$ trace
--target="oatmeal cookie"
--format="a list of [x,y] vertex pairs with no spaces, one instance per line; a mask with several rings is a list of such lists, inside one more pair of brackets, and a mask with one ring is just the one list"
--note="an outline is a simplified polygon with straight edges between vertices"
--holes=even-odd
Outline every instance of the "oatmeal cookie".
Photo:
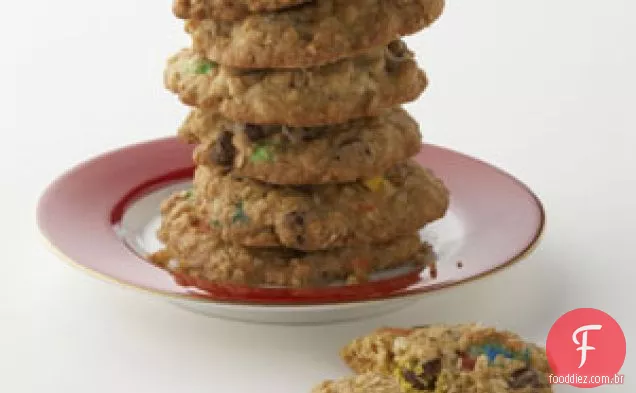
[[198,211],[211,227],[210,231],[225,241],[252,247],[285,247],[308,251],[389,241],[395,237],[412,233],[445,215],[449,202],[448,191],[439,179],[415,162],[398,164],[382,176],[351,183],[320,185],[277,186],[230,175],[218,176],[205,166],[197,167],[194,178],[194,196]]
[[401,41],[396,41],[385,47],[380,47],[360,56],[324,66],[307,69],[285,70],[242,70],[219,65],[207,60],[188,49],[183,50],[169,59],[164,76],[165,87],[177,95],[184,104],[204,109],[212,109],[227,118],[237,122],[260,124],[279,124],[291,126],[315,126],[345,122],[355,118],[378,115],[385,110],[416,99],[425,89],[428,82],[424,72],[419,69],[411,53]]
[[364,373],[366,374],[357,375],[336,380],[324,381],[313,389],[311,393],[401,393],[399,384],[395,379],[387,376],[374,373]]
[[316,287],[330,285],[336,280],[345,280],[349,283],[361,283],[367,280],[368,274],[404,265],[411,265],[415,267],[424,267],[435,262],[433,251],[429,245],[422,243],[418,234],[412,234],[400,237],[387,243],[363,245],[351,248],[339,248],[311,253],[282,248],[270,248],[264,249],[250,248],[224,243],[210,230],[210,226],[197,214],[189,192],[181,192],[173,195],[165,203],[162,210],[162,223],[157,236],[166,245],[166,249],[151,256],[151,260],[156,264],[173,272],[208,281],[256,286],[263,285],[294,287]]
[[378,46],[383,46],[400,37],[410,35],[427,27],[441,16],[445,4],[445,0],[317,0],[284,12],[251,15],[242,20],[226,21],[212,19],[200,20],[193,19],[186,22],[186,30],[192,37],[192,46],[195,51],[212,60],[224,65],[240,68],[307,68],[334,62],[341,59],[351,57]]
[[276,11],[311,1],[312,0],[173,0],[173,12],[176,17],[183,19],[205,19],[228,20],[235,20],[242,19],[252,13]]
[[188,142],[196,143],[194,159],[197,164],[209,166],[216,174],[231,173],[238,176],[255,179],[274,184],[317,184],[350,182],[383,174],[391,167],[418,153],[421,146],[421,136],[417,122],[404,110],[396,108],[378,117],[361,118],[337,125],[316,127],[290,127],[277,125],[265,126],[233,122],[211,111],[194,110],[188,117],[179,131],[179,135]]
[[544,349],[525,341],[514,333],[476,324],[444,325],[439,324],[408,329],[394,328],[384,328],[354,340],[342,350],[341,354],[346,363],[357,373],[373,372],[385,375],[392,375],[397,379],[404,393],[431,392],[493,393],[543,393],[552,392],[548,377],[551,372]]

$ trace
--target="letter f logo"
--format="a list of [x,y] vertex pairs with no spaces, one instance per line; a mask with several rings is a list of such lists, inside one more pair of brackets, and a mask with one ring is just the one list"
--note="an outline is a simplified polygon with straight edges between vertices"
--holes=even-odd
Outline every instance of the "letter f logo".
[[[579,328],[575,330],[572,336],[572,341],[577,345],[581,345],[577,349],[577,351],[581,351],[581,362],[578,368],[580,369],[586,362],[586,355],[588,350],[595,350],[596,348],[587,345],[588,341],[588,331],[593,330],[601,330],[603,325],[587,325]],[[580,343],[578,340],[577,335],[582,332],[582,339]]]

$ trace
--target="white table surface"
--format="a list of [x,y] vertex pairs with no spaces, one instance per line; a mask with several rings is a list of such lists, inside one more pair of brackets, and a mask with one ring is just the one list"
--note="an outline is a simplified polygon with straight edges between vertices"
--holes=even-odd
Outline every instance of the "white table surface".
[[401,325],[430,322],[476,320],[517,331],[531,339],[544,340],[552,323],[565,312],[578,307],[597,307],[611,314],[624,328],[628,345],[624,386],[600,388],[596,391],[628,391],[636,377],[632,348],[636,333],[632,302],[636,296],[634,251],[636,160],[636,3],[629,0],[450,1],[444,16],[434,28],[407,39],[432,80],[428,92],[408,107],[421,123],[426,140],[484,159],[519,177],[536,191],[546,205],[548,224],[542,245],[526,261],[490,278],[428,296],[417,305],[382,318],[324,327],[298,327],[254,326],[210,319],[184,311],[147,296],[96,280],[59,262],[41,243],[34,223],[36,199],[47,183],[73,165],[102,152],[136,142],[173,134],[188,110],[161,86],[164,60],[188,41],[180,22],[171,16],[169,0],[149,1],[112,0],[105,2],[35,0],[3,4],[0,34],[2,86],[0,90],[0,127],[3,136],[2,219],[3,273],[0,280],[0,392],[101,392],[168,393],[250,392],[305,393],[319,381],[348,373],[337,357],[337,350],[351,338],[384,324]]

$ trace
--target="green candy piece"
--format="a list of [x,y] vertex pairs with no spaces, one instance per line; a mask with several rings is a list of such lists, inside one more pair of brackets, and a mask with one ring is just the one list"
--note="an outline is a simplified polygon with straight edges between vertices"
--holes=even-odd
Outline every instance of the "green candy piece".
[[272,151],[270,146],[261,145],[256,147],[250,157],[251,162],[269,162],[273,161],[274,155]]
[[241,201],[236,204],[236,212],[233,214],[232,219],[232,223],[234,224],[244,222],[248,222],[249,218],[244,211],[243,202]]
[[192,199],[194,195],[192,190],[188,190],[185,195],[187,199]]
[[529,348],[525,348],[523,352],[520,355],[519,353],[518,359],[524,361],[525,363],[529,363],[531,360],[531,355],[530,350]]
[[210,61],[206,59],[201,59],[194,61],[191,66],[191,72],[192,72],[199,75],[204,75],[209,73],[210,71],[218,66],[218,64],[214,62]]

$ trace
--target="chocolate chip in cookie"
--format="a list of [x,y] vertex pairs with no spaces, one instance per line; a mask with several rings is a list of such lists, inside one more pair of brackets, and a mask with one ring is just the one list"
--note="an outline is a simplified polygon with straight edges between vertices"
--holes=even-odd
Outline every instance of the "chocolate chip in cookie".
[[251,124],[246,124],[244,127],[244,131],[249,140],[253,142],[268,137],[276,131],[271,127],[267,127],[259,125]]
[[508,380],[508,384],[510,388],[515,389],[520,389],[528,387],[535,388],[542,388],[546,387],[544,380],[543,382],[539,373],[536,369],[526,367],[514,371]]
[[355,143],[359,143],[361,142],[360,138],[353,136],[341,141],[338,145],[338,147],[342,148],[343,147],[355,144]]
[[442,370],[442,362],[441,358],[437,358],[425,362],[421,364],[421,371],[415,371],[407,369],[402,370],[402,375],[405,381],[411,385],[414,388],[418,390],[434,390],[436,387],[437,381]]
[[400,40],[395,40],[387,46],[388,50],[388,54],[391,59],[396,61],[400,61],[412,58],[413,56],[412,52],[409,51],[408,48],[404,42]]
[[437,358],[424,363],[422,366],[422,372],[419,377],[430,379],[433,378],[437,378],[441,371],[442,365],[441,358]]
[[304,184],[302,185],[293,185],[289,186],[289,188],[301,193],[308,195],[313,195],[314,188],[312,185]]
[[294,211],[293,212],[287,213],[284,218],[284,223],[287,228],[295,233],[296,233],[295,241],[298,245],[302,246],[305,242],[305,238],[304,234],[305,230],[305,213]]
[[304,213],[294,211],[287,214],[285,218],[285,223],[290,226],[303,226],[304,224]]
[[410,370],[406,369],[402,371],[402,375],[405,381],[409,383],[412,387],[418,390],[429,390],[434,389],[434,385],[430,387],[430,383],[425,382],[420,380],[414,372]]
[[303,127],[298,129],[300,133],[302,141],[306,142],[314,140],[319,138],[324,135],[324,134],[327,129],[326,125],[322,127]]
[[231,167],[233,164],[236,150],[232,142],[233,134],[228,131],[224,131],[218,138],[214,146],[211,151],[210,155],[210,159],[215,163],[221,166],[227,167]]
[[467,353],[458,351],[457,354],[459,358],[461,363],[460,364],[461,370],[466,371],[473,371],[475,367],[476,363],[476,360],[468,354]]
[[413,53],[409,51],[405,43],[399,40],[395,40],[387,46],[385,54],[386,60],[386,69],[388,72],[392,72],[398,69],[400,64],[406,61],[413,59]]

